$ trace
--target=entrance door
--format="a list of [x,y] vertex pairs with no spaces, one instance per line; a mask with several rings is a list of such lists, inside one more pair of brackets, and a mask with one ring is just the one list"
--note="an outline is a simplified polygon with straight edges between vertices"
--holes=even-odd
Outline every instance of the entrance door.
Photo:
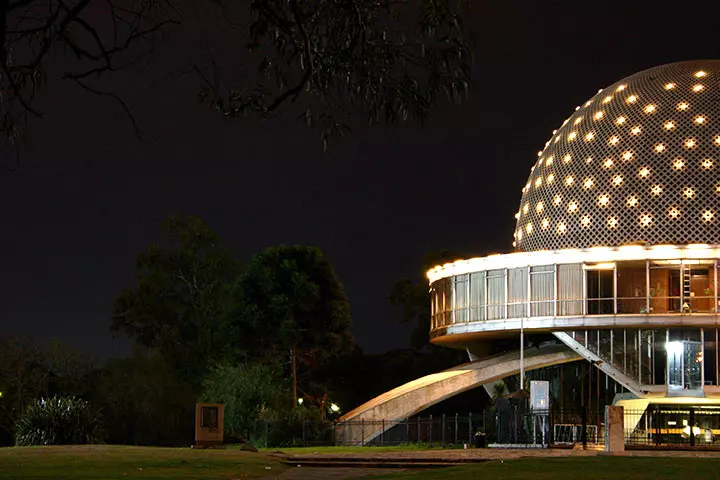
[[698,390],[702,388],[702,346],[700,342],[692,341],[673,341],[667,343],[668,373],[668,386],[670,390]]

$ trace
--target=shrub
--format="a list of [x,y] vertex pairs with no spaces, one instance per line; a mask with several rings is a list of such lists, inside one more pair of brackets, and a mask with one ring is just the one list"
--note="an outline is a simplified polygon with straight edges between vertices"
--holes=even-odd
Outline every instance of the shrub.
[[67,398],[59,397],[54,397],[47,399],[40,399],[29,405],[24,411],[15,426],[15,442],[18,446],[41,445],[61,445],[98,443],[101,439],[99,416],[86,401],[72,397]]

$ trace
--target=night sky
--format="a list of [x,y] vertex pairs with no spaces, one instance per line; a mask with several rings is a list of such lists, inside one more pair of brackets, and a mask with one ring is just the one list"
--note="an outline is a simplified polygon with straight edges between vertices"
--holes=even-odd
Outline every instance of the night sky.
[[331,144],[329,153],[322,153],[318,132],[309,131],[291,115],[273,121],[224,119],[197,102],[198,77],[167,75],[194,61],[201,61],[209,44],[217,57],[231,65],[244,43],[221,28],[221,20],[209,13],[162,40],[148,65],[118,74],[103,84],[126,98],[146,136],[138,141],[122,111],[110,101],[86,95],[72,85],[51,82],[38,104],[45,117],[33,125],[18,168],[0,167],[2,230],[0,237],[0,336],[19,334],[42,339],[59,338],[102,358],[129,353],[128,340],[113,340],[109,332],[112,299],[133,282],[135,254],[160,237],[159,223],[172,213],[197,214],[213,227],[242,262],[265,247],[281,243],[318,245],[332,261],[351,301],[355,336],[365,352],[376,353],[409,345],[409,327],[396,324],[397,314],[386,299],[394,281],[403,277],[420,278],[422,256],[430,250],[453,249],[469,256],[511,250],[515,211],[536,153],[565,118],[597,90],[639,70],[674,61],[720,57],[720,30],[710,2],[678,3],[671,9],[658,2],[501,1],[482,2],[475,0],[465,22],[475,44],[474,82],[468,102],[460,106],[441,105],[426,126],[355,128],[354,135]]

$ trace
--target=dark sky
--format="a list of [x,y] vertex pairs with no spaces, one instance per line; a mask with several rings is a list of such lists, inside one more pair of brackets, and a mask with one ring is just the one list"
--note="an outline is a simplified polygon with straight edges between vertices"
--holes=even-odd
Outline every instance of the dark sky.
[[[128,342],[110,338],[111,300],[132,283],[135,255],[159,237],[159,223],[172,213],[195,213],[207,221],[242,262],[269,244],[317,244],[331,258],[351,300],[356,339],[368,353],[409,345],[408,327],[398,325],[386,297],[395,279],[420,276],[421,256],[430,250],[446,248],[473,255],[510,250],[516,205],[537,152],[565,117],[600,88],[642,69],[679,60],[720,57],[720,31],[710,2],[687,3],[687,9],[665,8],[661,2],[502,1],[474,2],[465,24],[475,41],[475,79],[468,102],[460,106],[441,105],[426,126],[360,128],[322,154],[317,132],[309,131],[289,117],[266,123],[254,118],[228,121],[196,102],[197,77],[167,78],[166,73],[203,56],[202,46],[218,28],[219,20],[206,14],[198,24],[166,38],[147,67],[119,74],[109,83],[128,101],[147,137],[139,142],[119,109],[113,103],[86,95],[72,86],[52,83],[39,102],[45,118],[34,124],[18,170],[0,169],[2,232],[0,236],[0,334],[21,334],[43,339],[58,337],[90,353],[105,357],[128,353]],[[215,54],[231,56],[243,44],[222,36]]]

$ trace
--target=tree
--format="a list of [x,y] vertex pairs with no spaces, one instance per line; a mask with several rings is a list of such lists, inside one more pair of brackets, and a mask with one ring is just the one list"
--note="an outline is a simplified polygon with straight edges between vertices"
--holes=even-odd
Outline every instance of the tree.
[[150,53],[156,34],[166,26],[177,22],[176,12],[166,0],[5,0],[0,3],[0,90],[2,94],[0,101],[0,141],[11,146],[18,140],[24,122],[28,117],[41,118],[42,114],[35,105],[36,96],[48,79],[48,64],[53,57],[62,59],[60,78],[74,82],[89,93],[114,98],[129,115],[129,109],[120,97],[110,92],[100,90],[94,82],[101,75],[122,70]]
[[350,328],[349,304],[342,285],[329,261],[325,258],[319,248],[303,246],[281,246],[268,248],[254,257],[241,277],[239,285],[239,308],[235,315],[237,324],[242,334],[238,339],[245,347],[249,354],[259,358],[273,359],[289,357],[293,405],[297,404],[298,361],[311,365],[316,365],[351,349],[354,343]]
[[230,354],[231,346],[227,339],[229,332],[227,321],[233,302],[233,288],[239,273],[239,265],[222,245],[218,236],[198,217],[173,216],[162,224],[166,235],[165,244],[151,246],[137,257],[136,285],[134,289],[126,289],[113,303],[112,329],[116,332],[123,332],[143,346],[157,349],[173,368],[177,369],[182,379],[198,387],[209,364]]
[[[217,69],[205,75],[206,85],[201,98],[228,117],[254,113],[266,118],[276,115],[301,96],[309,97],[301,117],[309,126],[320,125],[323,139],[325,146],[329,137],[347,130],[347,121],[352,118],[369,124],[386,123],[394,125],[409,118],[422,121],[426,119],[439,97],[461,103],[470,87],[471,53],[465,37],[458,7],[452,0],[425,0],[414,2],[403,0],[252,0],[248,2],[251,16],[248,49],[257,65],[257,77],[239,79],[230,86],[221,85]],[[224,3],[228,18],[236,17],[236,12]]]

